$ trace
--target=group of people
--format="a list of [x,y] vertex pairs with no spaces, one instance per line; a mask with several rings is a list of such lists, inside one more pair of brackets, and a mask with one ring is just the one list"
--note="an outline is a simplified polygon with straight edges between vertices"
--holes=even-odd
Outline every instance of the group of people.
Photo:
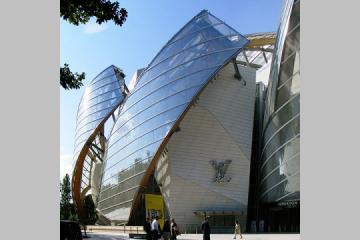
[[161,231],[160,227],[157,216],[151,220],[148,217],[145,224],[144,229],[146,233],[147,240],[157,240],[161,238],[161,236],[162,236],[164,240],[177,240],[176,236],[180,234],[176,223],[173,217],[171,220],[171,222],[167,219],[165,220],[164,225],[162,230]]
[[[164,225],[162,230],[161,231],[160,226],[158,221],[158,217],[156,217],[151,220],[147,217],[146,223],[144,227],[144,229],[146,233],[147,240],[157,240],[161,238],[161,236],[162,236],[164,240],[176,240],[177,235],[181,235],[178,229],[178,227],[173,217],[171,220],[171,222],[167,219],[165,220]],[[210,235],[211,231],[209,221],[209,216],[206,216],[203,222],[202,223],[201,228],[203,235],[203,240],[210,240]],[[234,239],[236,239],[237,235],[239,235],[241,240],[242,239],[243,239],[241,232],[240,225],[238,221],[236,221],[235,224],[235,232]]]
[[[211,233],[209,221],[209,216],[205,216],[205,218],[203,222],[202,223],[201,229],[203,234],[203,240],[210,240],[210,233]],[[236,220],[235,223],[234,231],[235,231],[234,239],[236,239],[237,235],[239,235],[240,239],[243,239],[240,226],[239,221]]]

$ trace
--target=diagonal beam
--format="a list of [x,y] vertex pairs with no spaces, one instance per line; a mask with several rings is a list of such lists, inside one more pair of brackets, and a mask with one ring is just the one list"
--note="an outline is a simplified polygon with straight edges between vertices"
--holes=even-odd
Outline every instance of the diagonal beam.
[[271,48],[255,47],[246,47],[247,50],[252,51],[261,51],[268,52],[272,53],[273,51],[273,49]]
[[[249,63],[249,67],[256,68],[257,69],[262,67],[262,66],[257,64],[251,63]],[[236,63],[242,65],[247,65],[246,62],[238,60],[236,60]]]
[[92,147],[91,145],[89,148],[96,157],[102,162],[103,160],[99,155]]
[[248,58],[246,54],[246,52],[247,51],[243,50],[243,54],[245,58],[246,62],[246,65],[249,66],[250,66],[250,64]]
[[235,71],[234,77],[238,79],[239,81],[240,79],[241,81],[242,77],[238,68],[236,61],[236,59],[233,59],[232,61]]
[[104,150],[97,146],[96,144],[92,143],[91,142],[91,146],[97,149],[100,153],[104,153]]
[[264,48],[262,51],[262,53],[266,63],[268,63],[268,60],[264,51],[263,52]]

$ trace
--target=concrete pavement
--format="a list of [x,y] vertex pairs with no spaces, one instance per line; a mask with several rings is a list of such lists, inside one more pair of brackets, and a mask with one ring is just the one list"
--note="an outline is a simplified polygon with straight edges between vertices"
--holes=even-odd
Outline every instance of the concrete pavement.
[[[243,234],[243,239],[246,240],[300,240],[300,234]],[[88,232],[89,239],[94,240],[130,240],[129,235],[125,233],[102,232]],[[202,240],[202,234],[183,234],[178,236],[178,240]],[[233,240],[233,234],[211,234],[211,240]],[[239,237],[236,238],[239,239]]]

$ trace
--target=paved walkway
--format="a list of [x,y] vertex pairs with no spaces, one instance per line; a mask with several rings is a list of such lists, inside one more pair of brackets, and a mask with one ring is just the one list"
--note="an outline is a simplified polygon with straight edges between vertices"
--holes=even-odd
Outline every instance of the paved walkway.
[[86,239],[93,240],[127,240],[129,239],[129,235],[128,234],[120,233],[116,233],[98,232],[95,233],[93,232],[89,233],[87,233],[88,238],[83,238],[83,240],[88,240]]
[[[243,239],[246,240],[300,240],[300,234],[243,234]],[[90,232],[92,233],[88,233],[89,239],[94,240],[128,240],[130,239],[128,234],[121,233],[99,232]],[[178,240],[202,240],[202,235],[200,234],[183,234],[179,236],[178,235]],[[212,234],[211,236],[211,240],[233,240],[233,235],[231,234]]]

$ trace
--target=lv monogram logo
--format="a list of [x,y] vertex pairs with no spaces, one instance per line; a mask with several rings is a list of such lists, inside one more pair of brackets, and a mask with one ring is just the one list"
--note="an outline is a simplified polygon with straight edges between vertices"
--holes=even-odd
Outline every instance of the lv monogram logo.
[[220,183],[225,182],[229,182],[231,179],[231,177],[226,175],[227,170],[232,160],[227,160],[219,162],[215,160],[211,160],[210,163],[213,167],[215,171],[215,176],[213,180],[213,182],[217,182]]

